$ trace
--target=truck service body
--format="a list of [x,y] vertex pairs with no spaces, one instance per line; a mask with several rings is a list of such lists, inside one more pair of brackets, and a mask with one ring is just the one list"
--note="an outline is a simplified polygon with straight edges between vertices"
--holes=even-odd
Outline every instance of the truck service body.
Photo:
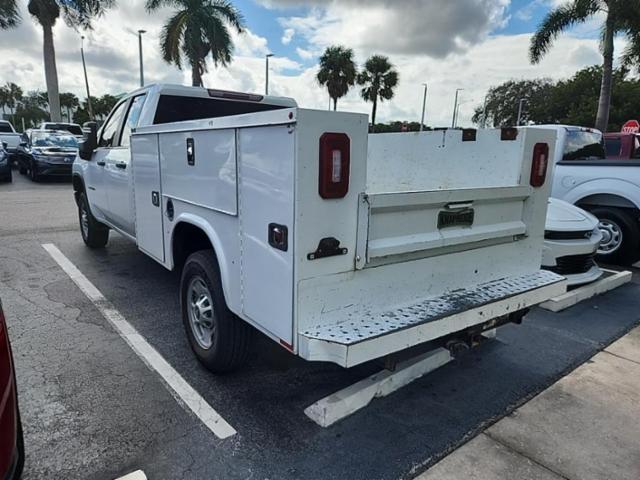
[[[232,322],[249,323],[288,350],[308,360],[328,361],[349,367],[421,344],[455,335],[477,333],[510,320],[520,320],[527,308],[565,291],[564,277],[540,269],[545,220],[550,184],[546,179],[546,161],[553,155],[555,131],[538,129],[469,131],[453,130],[420,133],[368,135],[367,115],[301,109],[289,99],[157,84],[134,92],[117,105],[98,136],[98,145],[81,145],[81,158],[74,163],[74,187],[80,208],[81,229],[86,242],[95,248],[106,245],[107,228],[116,230],[137,243],[138,248],[169,269],[182,268],[181,299],[186,330],[197,357],[215,372],[237,367],[235,360],[222,365],[209,357],[208,351],[233,345],[245,349],[245,333],[226,330]],[[201,321],[215,305],[214,329],[205,329]]]

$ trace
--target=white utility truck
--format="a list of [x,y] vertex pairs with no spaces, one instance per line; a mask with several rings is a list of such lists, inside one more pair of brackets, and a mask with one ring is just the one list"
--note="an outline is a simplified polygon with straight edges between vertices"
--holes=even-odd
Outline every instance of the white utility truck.
[[204,365],[216,372],[236,369],[248,355],[252,325],[290,351],[308,360],[327,361],[349,367],[435,340],[442,343],[466,341],[507,322],[519,322],[528,308],[565,291],[564,277],[540,269],[549,186],[545,170],[555,144],[555,132],[537,129],[453,130],[420,133],[368,135],[367,115],[301,109],[291,99],[159,84],[135,91],[117,104],[99,133],[93,127],[72,170],[83,240],[91,248],[105,247],[110,228],[137,243],[138,248],[168,269],[181,269],[180,299],[185,330],[195,354]]

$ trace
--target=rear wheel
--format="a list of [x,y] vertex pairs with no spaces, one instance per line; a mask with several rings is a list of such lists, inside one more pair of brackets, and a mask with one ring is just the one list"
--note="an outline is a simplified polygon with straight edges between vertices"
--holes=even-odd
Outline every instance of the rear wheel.
[[23,175],[27,173],[27,169],[24,166],[20,165],[19,165],[18,169],[20,174],[21,174]]
[[202,250],[189,256],[183,268],[180,288],[183,323],[191,346],[198,360],[209,370],[216,373],[230,372],[239,368],[246,362],[250,349],[252,332],[250,326],[231,312],[225,302],[217,260],[212,250]]
[[605,263],[624,265],[629,265],[640,259],[640,227],[637,219],[625,210],[611,207],[598,207],[591,210],[591,213],[595,215],[599,220],[599,228],[603,235],[603,239],[598,250],[598,259]]
[[78,205],[80,229],[84,243],[91,248],[101,248],[105,247],[108,241],[109,231],[108,227],[96,220],[91,213],[85,193],[83,192],[79,194]]

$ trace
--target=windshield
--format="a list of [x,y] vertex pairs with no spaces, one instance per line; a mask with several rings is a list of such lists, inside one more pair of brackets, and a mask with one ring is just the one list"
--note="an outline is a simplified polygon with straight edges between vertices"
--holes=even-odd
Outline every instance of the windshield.
[[586,160],[603,159],[606,157],[602,133],[585,131],[568,131],[565,143],[565,147],[563,156],[563,160]]
[[32,136],[32,147],[59,147],[78,148],[78,140],[72,135],[55,133],[39,132],[34,132]]

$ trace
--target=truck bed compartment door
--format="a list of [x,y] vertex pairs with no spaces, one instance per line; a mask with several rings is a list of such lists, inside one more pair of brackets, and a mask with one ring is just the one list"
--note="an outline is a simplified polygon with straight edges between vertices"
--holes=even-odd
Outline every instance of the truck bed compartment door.
[[135,221],[136,238],[139,249],[161,262],[165,263],[163,225],[163,211],[158,143],[158,136],[154,134],[148,135],[133,135],[131,143],[132,154],[131,159],[134,189]]
[[524,217],[524,202],[531,194],[528,186],[511,187],[375,194],[361,196],[359,215],[358,244],[359,269],[368,264],[393,263],[410,259],[450,253],[456,251],[473,249],[486,244],[510,242],[527,233]]

